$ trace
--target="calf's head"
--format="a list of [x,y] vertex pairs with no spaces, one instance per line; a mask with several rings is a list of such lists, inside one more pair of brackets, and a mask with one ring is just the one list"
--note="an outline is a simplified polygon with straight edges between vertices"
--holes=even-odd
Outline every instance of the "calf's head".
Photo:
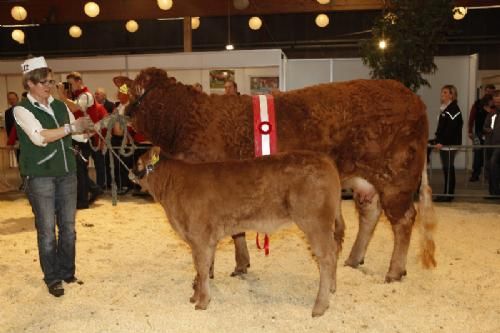
[[152,147],[139,157],[132,171],[133,175],[132,180],[136,183],[140,185],[144,190],[149,190],[147,182],[147,178],[150,173],[154,171],[155,166],[158,162],[160,157],[160,147]]

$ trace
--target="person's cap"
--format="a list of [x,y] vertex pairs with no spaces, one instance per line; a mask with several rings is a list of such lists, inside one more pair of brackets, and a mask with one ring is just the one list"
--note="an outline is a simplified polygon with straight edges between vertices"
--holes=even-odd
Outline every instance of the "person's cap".
[[44,57],[43,56],[41,57],[36,57],[28,59],[24,62],[21,64],[21,68],[24,75],[25,74],[39,68],[48,68],[48,66],[46,62]]

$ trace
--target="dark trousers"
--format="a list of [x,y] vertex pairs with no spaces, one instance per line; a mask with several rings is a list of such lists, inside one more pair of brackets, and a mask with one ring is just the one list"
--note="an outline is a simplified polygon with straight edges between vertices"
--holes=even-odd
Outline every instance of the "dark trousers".
[[489,171],[490,171],[489,180],[489,193],[492,195],[500,195],[500,188],[499,184],[500,180],[500,148],[497,148],[493,149],[492,154],[489,161],[490,166]]
[[98,186],[103,190],[106,186],[106,174],[105,157],[102,152],[101,150],[93,151],[95,150],[91,149],[91,155],[94,162],[95,169],[96,175],[96,182]]
[[[477,177],[481,174],[481,170],[484,164],[484,159],[485,153],[484,149],[474,149],[473,163],[472,172],[472,177]],[[479,144],[482,145],[484,144],[484,140],[480,138],[476,138],[479,139]]]
[[455,171],[454,162],[456,154],[456,150],[440,150],[440,155],[444,177],[444,194],[451,194],[451,195],[455,193]]
[[118,155],[128,168],[131,168],[132,164],[132,156],[127,156],[120,155],[119,147],[121,146],[122,140],[123,137],[113,135],[111,139],[112,146],[117,148],[112,148],[116,154],[112,154],[112,158],[114,159],[114,167],[115,179],[117,186],[118,190],[122,190],[125,188],[131,188],[132,184],[128,176],[128,171],[122,163],[118,159],[115,155]]
[[89,196],[89,192],[99,192],[100,188],[96,184],[89,176],[88,171],[88,160],[90,157],[92,149],[88,143],[76,142],[74,140],[73,144],[75,148],[81,153],[76,155],[77,173],[77,201],[79,206],[88,206]]

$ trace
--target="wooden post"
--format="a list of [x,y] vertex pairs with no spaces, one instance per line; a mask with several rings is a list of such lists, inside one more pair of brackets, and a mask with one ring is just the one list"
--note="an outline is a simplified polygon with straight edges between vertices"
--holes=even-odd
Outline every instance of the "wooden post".
[[191,17],[184,17],[183,22],[184,43],[184,52],[192,52],[192,32],[191,21]]

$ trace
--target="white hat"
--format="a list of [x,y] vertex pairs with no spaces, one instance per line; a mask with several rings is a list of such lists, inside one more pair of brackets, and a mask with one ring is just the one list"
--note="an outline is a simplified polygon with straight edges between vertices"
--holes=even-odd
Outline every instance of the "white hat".
[[47,68],[48,66],[43,56],[41,57],[36,57],[28,59],[23,63],[21,65],[22,70],[23,74],[25,74],[32,71],[33,70],[41,68]]

